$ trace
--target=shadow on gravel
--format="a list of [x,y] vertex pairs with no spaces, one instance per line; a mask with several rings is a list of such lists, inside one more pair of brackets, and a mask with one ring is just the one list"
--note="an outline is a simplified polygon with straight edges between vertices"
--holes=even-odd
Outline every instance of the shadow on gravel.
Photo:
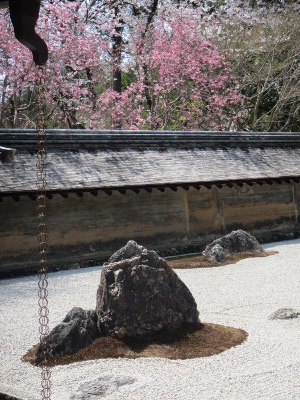
[[12,397],[6,394],[0,393],[0,400],[22,400],[22,399],[14,397]]

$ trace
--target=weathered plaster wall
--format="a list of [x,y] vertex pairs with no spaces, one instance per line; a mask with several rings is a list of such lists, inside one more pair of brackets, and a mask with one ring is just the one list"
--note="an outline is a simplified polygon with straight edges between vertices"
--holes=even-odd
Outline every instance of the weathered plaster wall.
[[[142,189],[138,194],[128,190],[125,195],[115,192],[110,196],[100,191],[97,197],[87,194],[81,197],[71,193],[67,199],[55,194],[48,202],[49,252],[49,264],[57,267],[78,263],[82,266],[106,259],[129,239],[133,239],[149,248],[165,251],[175,248],[185,251],[201,250],[204,245],[220,235],[235,229],[242,228],[254,234],[263,242],[300,235],[300,227],[298,223],[298,212],[300,205],[300,184],[278,183],[248,186],[248,185],[207,189],[206,188],[174,191],[166,189],[163,193],[156,189],[149,193]],[[28,197],[21,197],[20,201],[15,201],[10,198],[3,198],[0,204],[0,273],[23,269],[32,269],[37,263],[36,217],[35,202]]]

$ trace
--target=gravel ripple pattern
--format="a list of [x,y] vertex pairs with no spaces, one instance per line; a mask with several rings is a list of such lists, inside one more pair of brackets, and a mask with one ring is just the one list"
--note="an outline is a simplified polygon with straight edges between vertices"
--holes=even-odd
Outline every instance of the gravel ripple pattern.
[[[196,299],[202,322],[216,323],[244,329],[250,335],[244,343],[218,355],[205,358],[186,360],[149,359],[145,358],[133,360],[121,359],[109,359],[83,362],[66,366],[60,366],[52,368],[52,400],[68,400],[78,393],[79,387],[89,387],[89,382],[104,382],[105,390],[91,396],[91,400],[105,399],[112,400],[300,400],[300,318],[289,320],[268,320],[269,315],[280,308],[300,308],[300,239],[268,244],[263,247],[278,251],[278,254],[263,258],[246,259],[235,264],[218,268],[186,270],[177,270],[178,275],[187,285]],[[40,399],[40,369],[21,361],[22,355],[34,344],[38,342],[37,277],[25,277],[0,281],[0,344],[1,348],[0,379],[0,391],[29,400]],[[95,307],[96,293],[100,276],[100,266],[87,269],[49,273],[49,293],[51,328],[61,321],[69,310],[76,305],[89,310]],[[129,383],[125,385],[116,385],[125,375]],[[117,388],[109,391],[109,382]]]

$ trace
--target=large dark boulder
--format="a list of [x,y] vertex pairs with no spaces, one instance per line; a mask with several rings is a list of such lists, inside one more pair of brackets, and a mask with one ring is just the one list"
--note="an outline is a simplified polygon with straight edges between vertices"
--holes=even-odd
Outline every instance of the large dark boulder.
[[174,330],[185,324],[194,324],[199,323],[199,315],[196,303],[190,291],[164,259],[160,258],[154,251],[150,251],[130,240],[127,245],[114,254],[104,266],[101,272],[101,282],[97,294],[97,303],[95,311],[91,310],[87,311],[77,307],[73,308],[66,316],[63,321],[52,330],[43,344],[39,345],[36,354],[36,362],[44,361],[44,351],[48,353],[49,358],[73,353],[88,345],[101,335],[107,335],[116,336],[120,338],[150,335],[163,330]]
[[196,303],[190,291],[164,259],[160,258],[155,251],[150,251],[133,241],[129,241],[124,247],[114,254],[104,266],[101,272],[101,280],[97,295],[97,303],[96,307],[99,330],[102,334],[116,336],[120,338],[150,335],[161,330],[173,330],[186,323],[199,323],[199,315]]
[[78,307],[75,307],[67,314],[63,321],[52,330],[48,336],[44,345],[39,344],[36,354],[36,360],[41,362],[44,358],[44,349],[48,352],[50,358],[54,356],[58,356],[72,353],[90,344],[95,338],[99,336],[99,332],[97,327],[96,312],[91,310],[84,310]]
[[[264,250],[255,237],[244,231],[240,229],[239,230],[233,231],[229,234],[213,241],[211,244],[207,245],[203,253],[206,256],[208,256],[215,261],[220,261],[214,255],[220,253],[222,248],[225,256],[241,252],[263,252]],[[216,253],[216,245],[218,250]]]

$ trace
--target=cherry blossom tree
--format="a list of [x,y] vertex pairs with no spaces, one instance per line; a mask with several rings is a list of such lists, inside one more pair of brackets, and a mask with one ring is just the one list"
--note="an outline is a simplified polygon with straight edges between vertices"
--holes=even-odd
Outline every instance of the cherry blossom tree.
[[[48,125],[75,128],[86,126],[86,112],[90,113],[91,104],[95,103],[95,94],[91,85],[91,76],[93,70],[101,71],[105,66],[104,57],[108,45],[98,37],[95,41],[95,35],[86,26],[82,15],[79,10],[80,4],[76,2],[63,4],[57,1],[45,3],[39,21],[39,28],[49,48],[50,59],[45,68],[46,86],[47,114]],[[0,26],[3,33],[0,40],[1,57],[0,62],[0,75],[2,79],[2,89],[1,126],[8,125],[4,115],[9,115],[10,127],[20,126],[34,127],[33,116],[35,106],[35,69],[31,59],[30,52],[15,40],[12,31],[7,15],[2,10],[0,20]]]
[[[166,0],[160,6],[156,0],[133,0],[127,3],[111,0],[97,2],[90,0],[68,3],[53,0],[44,4],[39,21],[39,29],[49,48],[50,59],[45,69],[47,93],[47,119],[49,127],[92,128],[161,129],[229,129],[234,127],[236,110],[240,102],[237,82],[228,66],[224,56],[220,55],[216,46],[201,36],[201,19],[186,17],[182,11]],[[8,20],[2,10],[0,17],[0,28],[4,34],[0,40],[1,58],[0,62],[1,96],[1,126],[12,126],[33,127],[35,106],[34,71],[29,52],[14,40]]]
[[[11,28],[7,18],[3,16],[0,19],[0,28],[1,32],[0,41],[0,79],[1,99],[0,122],[1,126],[7,125],[13,127],[15,126],[19,114],[26,113],[31,103],[32,99],[30,93],[25,93],[27,87],[32,83],[30,74],[29,73],[29,66],[31,63],[29,56],[29,52],[15,40],[11,40]],[[26,117],[24,117],[24,122],[26,127]],[[26,100],[21,97],[27,97]]]
[[[128,129],[182,129],[186,130],[195,129],[229,129],[233,127],[236,119],[235,111],[240,101],[237,83],[224,58],[213,44],[201,37],[199,30],[200,26],[196,20],[187,19],[178,15],[166,20],[161,16],[153,27],[149,28],[146,36],[140,33],[141,27],[137,25],[135,35],[130,47],[131,61],[127,70],[133,77],[133,81],[120,93],[109,89],[99,96],[99,108],[104,119],[108,114],[112,116],[111,122]],[[95,121],[99,120],[100,115],[95,115]]]

